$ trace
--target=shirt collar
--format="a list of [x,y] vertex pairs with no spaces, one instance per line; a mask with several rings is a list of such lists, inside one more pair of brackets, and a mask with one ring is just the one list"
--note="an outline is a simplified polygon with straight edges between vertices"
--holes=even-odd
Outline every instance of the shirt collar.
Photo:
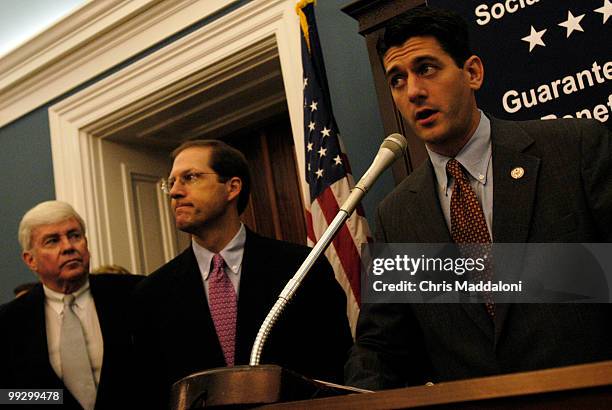
[[[472,177],[481,184],[485,185],[487,181],[487,170],[490,165],[492,153],[491,142],[491,132],[490,121],[481,110],[479,124],[473,135],[462,149],[455,157]],[[446,172],[446,164],[450,158],[432,151],[426,146],[430,158],[433,165],[436,178],[440,187],[443,191],[447,192],[449,188],[449,178]]]
[[[224,260],[227,268],[226,272],[231,273],[236,275],[240,272],[246,239],[246,230],[242,222],[239,231],[220,253]],[[214,253],[198,244],[193,238],[192,240],[192,246],[204,281],[208,280],[211,263]]]
[[[53,290],[43,284],[43,288],[46,303],[59,315],[63,312],[63,300],[64,294]],[[75,292],[72,293],[75,297],[74,305],[81,309],[85,309],[92,299],[90,289],[89,279],[87,279],[84,285]]]

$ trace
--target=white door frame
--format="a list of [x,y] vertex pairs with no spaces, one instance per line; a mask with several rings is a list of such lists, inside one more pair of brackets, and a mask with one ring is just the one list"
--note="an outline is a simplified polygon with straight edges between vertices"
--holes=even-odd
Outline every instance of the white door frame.
[[[169,102],[183,89],[226,71],[225,61],[237,61],[232,56],[242,53],[260,52],[269,54],[269,47],[276,47],[280,61],[286,97],[296,150],[300,180],[305,182],[304,173],[302,90],[302,76],[299,21],[294,9],[296,0],[255,0],[222,17],[51,107],[49,111],[51,142],[56,198],[71,203],[86,221],[93,265],[112,263],[111,240],[108,228],[109,220],[103,176],[98,168],[101,136],[107,135],[125,119],[148,115],[147,107],[157,106],[165,99]],[[308,195],[305,183],[301,182],[303,195]]]

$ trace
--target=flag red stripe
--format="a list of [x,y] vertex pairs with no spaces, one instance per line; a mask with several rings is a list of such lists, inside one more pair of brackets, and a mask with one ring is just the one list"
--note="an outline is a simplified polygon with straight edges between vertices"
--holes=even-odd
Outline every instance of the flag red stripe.
[[314,230],[313,222],[313,218],[311,212],[308,210],[304,210],[305,214],[307,233],[307,239],[309,239],[312,243],[316,243],[317,241],[316,236]]
[[[341,263],[351,285],[351,289],[359,305],[360,303],[360,280],[359,275],[361,270],[360,263],[360,257],[350,232],[346,224],[343,224],[336,237],[334,238],[333,243]],[[317,200],[328,225],[330,224],[339,211],[339,205],[330,188],[324,190]]]

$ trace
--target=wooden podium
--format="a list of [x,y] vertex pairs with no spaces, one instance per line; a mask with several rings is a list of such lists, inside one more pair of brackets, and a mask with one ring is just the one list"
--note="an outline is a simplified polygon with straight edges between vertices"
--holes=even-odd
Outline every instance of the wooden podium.
[[415,408],[496,409],[608,409],[612,407],[612,361],[527,372],[441,383],[429,386],[422,386],[310,400],[288,402],[257,407],[264,409],[364,409],[370,410],[381,409]]
[[273,365],[246,366],[240,366],[211,369],[190,375],[173,384],[171,395],[171,410],[187,410],[207,408],[216,409],[239,409],[254,408],[264,404],[286,402],[349,394],[364,390],[309,379],[289,370]]

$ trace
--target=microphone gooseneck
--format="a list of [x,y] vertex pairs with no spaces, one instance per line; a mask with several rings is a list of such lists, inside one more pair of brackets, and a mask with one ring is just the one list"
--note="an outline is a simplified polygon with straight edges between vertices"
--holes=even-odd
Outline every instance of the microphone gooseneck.
[[293,277],[288,282],[280,294],[276,302],[266,317],[259,330],[252,348],[249,365],[254,366],[259,365],[263,347],[272,328],[303,280],[314,264],[327,248],[341,227],[357,206],[363,197],[382,173],[386,169],[405,152],[407,141],[401,134],[395,133],[385,138],[371,165],[356,185],[340,208],[339,212],[322,235]]

